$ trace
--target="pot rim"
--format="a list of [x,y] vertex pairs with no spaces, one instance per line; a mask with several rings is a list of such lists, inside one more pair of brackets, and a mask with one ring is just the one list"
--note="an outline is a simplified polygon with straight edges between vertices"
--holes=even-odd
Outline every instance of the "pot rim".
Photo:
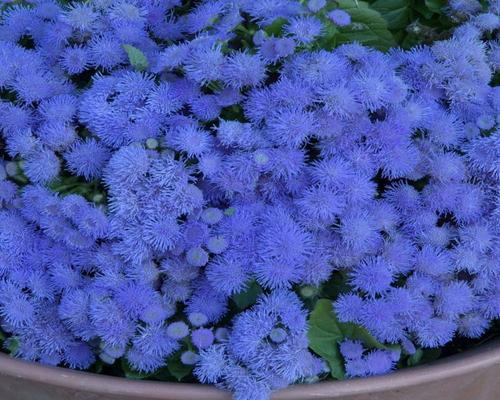
[[[165,382],[131,380],[58,367],[47,366],[13,358],[5,354],[0,354],[0,375],[22,380],[34,381],[45,385],[97,394],[113,395],[125,399],[137,396],[147,399],[170,400],[229,400],[232,396],[227,392],[208,385]],[[310,385],[295,385],[274,393],[273,400],[301,400],[309,398],[317,400],[339,398],[343,396],[373,393],[404,388],[468,374],[469,372],[481,370],[500,363],[500,338],[474,349],[436,361],[430,364],[403,369],[387,375],[367,378],[358,378],[342,381],[322,382]]]

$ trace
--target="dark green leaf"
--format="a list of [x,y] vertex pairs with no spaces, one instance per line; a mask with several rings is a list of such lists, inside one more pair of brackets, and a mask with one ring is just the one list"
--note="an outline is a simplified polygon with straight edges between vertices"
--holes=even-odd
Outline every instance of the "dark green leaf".
[[409,22],[410,18],[410,7],[409,0],[377,0],[371,4],[371,7],[380,13],[387,22],[389,29],[395,30],[404,29]]
[[332,275],[330,279],[322,285],[321,290],[321,297],[324,297],[332,299],[336,299],[341,294],[350,292],[353,288],[348,284],[347,275],[339,271],[335,271]]
[[377,48],[381,50],[387,50],[396,45],[396,43],[391,33],[388,29],[387,22],[379,12],[370,7],[368,3],[362,1],[348,0],[338,0],[337,2],[340,8],[348,12],[351,16],[352,22],[350,26],[339,28],[339,33],[335,36],[336,44],[349,43],[356,41],[365,45]]
[[415,366],[427,363],[435,360],[439,358],[441,354],[441,349],[437,348],[427,349],[418,348],[415,353],[408,358],[407,362],[408,366]]
[[433,14],[434,14],[425,4],[419,3],[415,3],[413,6],[413,8],[425,18],[428,19],[432,18]]
[[443,8],[446,4],[447,3],[446,0],[425,0],[425,4],[429,10],[433,12],[434,13],[441,14]]
[[145,379],[150,377],[152,374],[141,373],[141,372],[133,370],[130,366],[125,358],[121,358],[121,367],[124,374],[126,378],[130,379],[139,380]]
[[93,364],[90,370],[93,373],[99,374],[102,372],[104,365],[104,363],[99,359]]
[[148,61],[146,57],[142,51],[135,47],[124,43],[123,47],[127,53],[130,63],[137,71],[143,71],[147,69],[149,65]]
[[[287,19],[283,18],[278,18],[271,24],[267,26],[264,30],[269,36],[279,36],[281,35],[283,26],[288,22]],[[259,0],[254,0],[257,1]]]
[[180,381],[191,373],[193,369],[193,365],[186,365],[181,362],[179,358],[174,358],[173,360],[169,360],[167,364],[167,368],[169,373],[173,376],[179,381]]
[[343,334],[339,326],[338,321],[334,315],[332,309],[332,304],[330,300],[324,299],[319,299],[309,318],[309,327],[308,332],[309,346],[313,351],[324,359],[328,364],[330,368],[332,376],[337,379],[343,379],[345,376],[344,365],[344,361],[339,351],[338,342],[343,340]]
[[5,346],[8,351],[12,354],[16,353],[19,348],[20,343],[19,342],[17,338],[18,337],[9,337],[5,342]]
[[255,303],[258,297],[262,292],[262,288],[253,280],[246,289],[233,295],[232,298],[233,301],[240,310],[246,309]]

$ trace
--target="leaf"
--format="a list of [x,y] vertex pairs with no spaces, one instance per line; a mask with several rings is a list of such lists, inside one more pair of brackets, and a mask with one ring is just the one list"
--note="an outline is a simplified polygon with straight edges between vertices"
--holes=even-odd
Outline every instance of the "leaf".
[[442,13],[442,9],[446,6],[446,0],[425,0],[425,4],[429,10],[433,12],[433,13],[440,14]]
[[246,309],[255,303],[259,295],[262,294],[262,288],[254,281],[252,281],[245,290],[237,293],[232,296],[233,301],[240,310]]
[[425,19],[429,19],[433,17],[433,13],[425,4],[421,3],[415,3],[412,8],[422,15]]
[[342,341],[344,337],[337,320],[333,313],[331,301],[326,299],[319,299],[309,318],[309,327],[308,332],[309,346],[313,351],[324,359],[328,364],[330,368],[332,376],[337,379],[344,379],[345,375],[344,365],[344,361],[339,351],[338,342]]
[[[264,30],[269,36],[275,36],[277,37],[281,36],[283,26],[288,22],[288,20],[284,18],[277,18],[279,19],[274,20],[272,24],[268,25]],[[260,0],[256,0],[254,1],[258,1]]]
[[348,12],[351,16],[352,23],[346,27],[338,28],[339,32],[335,37],[337,44],[349,43],[356,41],[362,44],[383,50],[387,50],[397,44],[388,28],[387,22],[378,11],[370,7],[368,3],[362,1],[350,0],[338,0],[337,2],[340,8]]
[[327,299],[319,299],[309,318],[309,328],[308,332],[309,346],[315,353],[319,355],[327,361],[330,367],[332,376],[338,379],[343,379],[345,375],[343,358],[339,350],[339,343],[346,339],[357,340],[362,341],[365,347],[383,349],[395,349],[395,346],[387,346],[381,343],[376,339],[364,328],[358,325],[351,323],[343,323],[338,320],[333,309],[331,300]]
[[15,354],[19,348],[20,344],[18,338],[13,336],[13,337],[8,338],[5,342],[6,348],[10,353],[11,354]]
[[316,41],[318,48],[330,51],[334,49],[337,45],[336,36],[339,32],[336,26],[326,19],[324,22],[323,20],[324,27],[323,32],[320,38]]
[[381,343],[375,338],[363,327],[353,323],[340,323],[341,329],[345,337],[354,340],[358,340],[362,341],[365,345],[367,347],[375,348],[380,349],[387,349],[388,347]]
[[135,47],[124,43],[123,47],[127,54],[129,58],[130,64],[138,71],[143,71],[147,69],[149,65],[148,61],[146,57],[142,51]]
[[181,362],[179,358],[175,357],[173,360],[169,360],[167,364],[167,368],[169,373],[173,376],[179,381],[180,381],[191,373],[194,367],[193,365],[186,365]]
[[408,358],[407,363],[408,366],[415,366],[427,363],[433,361],[437,359],[441,356],[441,349],[437,348],[426,349],[418,348],[415,353]]
[[142,373],[138,371],[133,370],[125,358],[120,359],[121,367],[121,368],[126,378],[129,379],[140,380],[149,378],[152,374],[144,373]]
[[371,4],[371,7],[380,13],[385,20],[386,20],[388,25],[388,29],[395,30],[404,29],[410,21],[410,5],[408,0],[377,0]]

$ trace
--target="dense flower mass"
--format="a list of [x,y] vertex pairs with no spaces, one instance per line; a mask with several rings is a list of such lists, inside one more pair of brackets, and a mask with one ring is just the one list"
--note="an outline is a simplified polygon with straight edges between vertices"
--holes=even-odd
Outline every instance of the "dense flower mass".
[[[348,338],[338,343],[348,377],[384,374],[394,368],[403,353],[443,346],[457,336],[479,338],[500,314],[500,89],[490,82],[500,71],[500,45],[492,33],[500,28],[499,3],[493,1],[487,13],[474,1],[451,1],[449,9],[468,17],[450,38],[426,46],[383,52],[351,42],[327,51],[317,44],[325,33],[351,25],[351,14],[325,1],[263,0],[203,0],[188,10],[180,0],[94,0],[63,5],[51,0],[34,0],[5,8],[0,25],[0,297],[0,326],[9,337],[4,344],[17,358],[87,370],[97,359],[110,365],[121,359],[137,373],[152,374],[174,362],[191,369],[198,380],[231,390],[238,400],[267,399],[272,391],[297,382],[312,381],[328,371],[327,363],[308,348],[308,306],[297,293],[310,300],[331,280],[340,279],[346,288],[330,298],[337,320],[362,326],[385,348],[371,349],[370,344]],[[241,24],[248,19],[256,29],[250,31]]]

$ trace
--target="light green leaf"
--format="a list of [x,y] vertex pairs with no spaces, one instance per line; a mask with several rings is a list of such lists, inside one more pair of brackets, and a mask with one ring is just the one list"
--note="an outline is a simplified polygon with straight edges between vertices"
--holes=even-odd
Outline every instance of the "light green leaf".
[[377,0],[371,4],[371,7],[380,13],[387,22],[389,29],[395,30],[404,29],[410,21],[410,7],[409,0]]
[[352,23],[348,26],[339,28],[339,33],[335,36],[336,44],[350,43],[356,41],[365,45],[383,50],[387,50],[397,44],[388,28],[387,22],[378,11],[370,7],[368,3],[362,1],[350,0],[337,0],[339,7],[347,12],[351,15]]
[[135,47],[124,43],[123,47],[127,53],[131,65],[138,71],[143,71],[147,69],[149,65],[148,61],[146,57],[142,51]]

